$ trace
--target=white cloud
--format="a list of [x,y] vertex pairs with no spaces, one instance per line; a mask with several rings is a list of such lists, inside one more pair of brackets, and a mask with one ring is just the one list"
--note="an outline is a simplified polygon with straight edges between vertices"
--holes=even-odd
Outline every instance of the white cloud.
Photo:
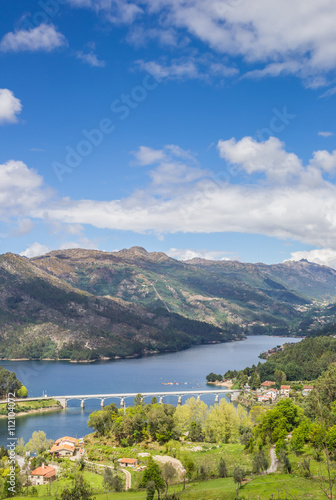
[[293,252],[289,260],[298,261],[302,259],[305,259],[316,264],[323,265],[336,269],[336,249],[325,248],[323,249],[316,249],[308,251],[301,251]]
[[22,105],[20,100],[14,96],[13,92],[7,89],[0,89],[0,124],[6,123],[13,123],[17,122],[17,115],[22,111]]
[[20,255],[28,258],[31,258],[43,255],[51,251],[51,250],[52,249],[45,245],[38,243],[39,242],[35,242],[27,248],[22,253],[21,251]]
[[189,260],[196,258],[211,260],[232,260],[231,257],[228,257],[228,252],[222,251],[210,251],[203,249],[204,250],[183,249],[172,248],[165,252],[169,256],[175,259],[184,261]]
[[[336,185],[329,181],[336,168],[336,152],[316,151],[310,161],[304,164],[298,156],[286,150],[285,145],[274,137],[259,144],[248,136],[238,141],[234,139],[219,141],[218,148],[223,160],[223,170],[217,174],[199,167],[191,153],[176,146],[168,145],[159,150],[148,150],[146,162],[154,162],[152,151],[163,151],[164,157],[157,155],[155,164],[148,173],[150,180],[146,188],[136,191],[126,198],[117,200],[92,200],[52,199],[43,185],[42,178],[19,162],[13,162],[0,166],[0,215],[4,218],[12,216],[41,219],[51,224],[66,225],[71,224],[80,232],[80,225],[88,224],[97,228],[160,234],[171,233],[213,233],[236,232],[260,234],[299,241],[321,248],[328,248],[336,251]],[[244,184],[237,183],[230,166],[226,162],[235,163],[245,176]],[[145,163],[146,154],[141,158]]]
[[43,178],[34,171],[28,168],[23,162],[12,160],[4,164],[0,165],[0,218],[4,219],[13,215],[28,216],[33,208],[40,207],[49,197],[52,191],[43,185]]
[[319,130],[318,135],[326,138],[330,137],[334,135],[334,133],[329,131],[320,131]]
[[7,33],[2,39],[0,43],[0,51],[6,52],[37,51],[44,51],[49,52],[62,46],[67,45],[67,41],[63,34],[57,31],[56,27],[52,24],[41,24],[40,26],[27,30],[20,30]]
[[79,52],[76,52],[76,58],[87,64],[88,64],[93,67],[105,67],[106,63],[105,61],[101,60],[99,60],[96,54],[92,51],[85,53],[81,51],[77,51]]
[[231,163],[240,165],[248,174],[261,173],[265,173],[268,179],[276,182],[287,183],[303,174],[302,162],[295,154],[286,152],[284,144],[278,138],[270,137],[266,142],[258,142],[250,137],[246,137],[237,142],[234,138],[225,141],[219,140],[218,147],[221,157]]
[[188,54],[188,56],[176,58],[168,62],[165,60],[158,61],[152,60],[153,61],[137,60],[136,64],[138,68],[151,74],[157,79],[174,80],[197,79],[209,82],[214,78],[219,79],[231,78],[239,73],[238,68],[224,64],[221,59],[208,54],[201,56],[196,56],[193,54]]
[[159,162],[159,161],[164,160],[165,156],[165,154],[163,150],[159,150],[153,149],[149,147],[144,146],[140,146],[139,150],[131,153],[136,157],[136,164],[143,166],[148,165]]
[[28,234],[32,231],[35,225],[34,224],[32,220],[27,218],[20,218],[18,219],[17,228],[13,231],[13,235],[17,237],[20,236]]
[[133,22],[143,11],[141,7],[134,2],[130,3],[125,0],[68,0],[68,3],[76,7],[90,8],[94,9],[98,12],[103,12],[107,20],[115,24],[129,24]]

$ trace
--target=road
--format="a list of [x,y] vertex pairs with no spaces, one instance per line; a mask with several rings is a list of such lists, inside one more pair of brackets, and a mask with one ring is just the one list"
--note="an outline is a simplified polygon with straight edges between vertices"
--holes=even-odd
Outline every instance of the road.
[[271,464],[269,468],[266,472],[268,474],[276,472],[278,465],[278,460],[276,456],[275,450],[275,446],[272,446],[270,450],[270,454]]
[[125,488],[126,491],[131,488],[131,475],[129,471],[123,468],[118,469],[121,470],[124,474],[125,472],[126,477],[126,481]]

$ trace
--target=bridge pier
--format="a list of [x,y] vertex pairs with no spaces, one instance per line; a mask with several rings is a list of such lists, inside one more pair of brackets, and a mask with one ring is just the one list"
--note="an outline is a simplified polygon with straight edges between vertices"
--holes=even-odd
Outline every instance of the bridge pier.
[[219,402],[219,396],[217,393],[215,396],[215,404],[218,404]]
[[124,398],[121,398],[120,403],[120,407],[121,409],[125,407],[125,402]]
[[180,394],[178,397],[178,405],[182,405],[182,397]]
[[83,400],[85,399],[81,400],[81,408],[84,409],[85,407],[85,400]]
[[67,399],[63,398],[53,398],[55,399],[60,403],[63,409],[66,409],[67,407]]
[[101,405],[100,403],[101,408],[104,408],[105,404],[105,399],[101,399]]
[[163,404],[163,398],[161,395],[159,398],[159,404]]
[[200,402],[200,395],[197,395],[197,402]]

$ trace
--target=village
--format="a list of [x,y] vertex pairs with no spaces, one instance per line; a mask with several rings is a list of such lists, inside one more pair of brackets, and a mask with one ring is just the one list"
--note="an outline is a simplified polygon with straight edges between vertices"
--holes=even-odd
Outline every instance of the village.
[[306,397],[313,389],[313,385],[303,385],[302,388],[297,389],[297,384],[292,384],[293,386],[286,384],[281,385],[279,389],[276,388],[276,382],[272,381],[265,381],[261,383],[260,388],[253,390],[247,382],[243,387],[243,391],[239,398],[239,401],[246,402],[246,396],[251,401],[261,403],[273,403],[282,398],[292,397],[296,398],[300,396]]

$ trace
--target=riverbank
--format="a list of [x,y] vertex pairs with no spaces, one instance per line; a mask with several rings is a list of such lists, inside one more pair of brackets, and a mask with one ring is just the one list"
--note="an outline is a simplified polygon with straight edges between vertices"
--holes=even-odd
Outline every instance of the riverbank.
[[[31,414],[41,413],[54,411],[63,409],[62,408],[61,404],[57,401],[53,399],[45,399],[47,400],[35,401],[31,401],[16,403],[14,409],[15,416],[21,416]],[[8,414],[8,409],[6,403],[0,403],[0,419],[7,418]]]

